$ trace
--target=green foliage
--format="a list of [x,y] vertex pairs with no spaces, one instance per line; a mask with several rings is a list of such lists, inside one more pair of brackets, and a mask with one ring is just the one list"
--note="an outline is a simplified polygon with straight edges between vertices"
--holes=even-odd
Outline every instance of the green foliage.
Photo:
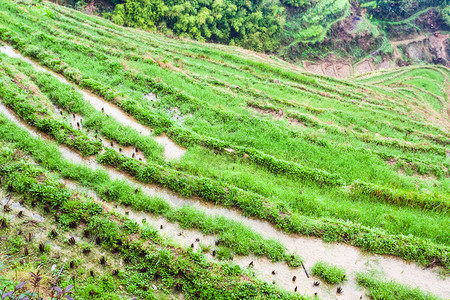
[[437,194],[421,194],[414,192],[395,190],[367,183],[359,182],[355,182],[351,188],[354,196],[367,196],[374,201],[383,201],[398,206],[403,206],[422,209],[425,210],[434,210],[441,211],[445,213],[449,212],[450,203],[450,199]]
[[246,2],[233,0],[211,0],[199,2],[191,1],[181,1],[175,0],[171,1],[151,0],[127,0],[122,4],[117,4],[111,18],[116,24],[131,26],[147,29],[166,28],[181,36],[187,36],[202,41],[208,41],[234,44],[262,51],[274,51],[278,45],[277,33],[279,34],[283,25],[283,10],[279,6],[266,4],[261,1]]
[[227,248],[221,247],[219,247],[216,251],[216,255],[219,260],[231,260],[233,258],[233,254],[231,250]]
[[377,279],[373,274],[367,273],[358,273],[357,278],[358,284],[366,289],[366,293],[371,299],[378,300],[438,300],[439,298],[429,293],[425,294],[417,288],[413,289],[407,286],[397,283],[393,281],[385,281]]
[[2,83],[0,90],[0,94],[5,104],[10,107],[30,125],[35,126],[56,139],[59,142],[72,146],[86,156],[98,153],[102,147],[101,142],[92,140],[81,132],[74,129],[69,125],[61,121],[46,117],[47,111],[38,108],[35,102],[38,102],[38,98],[31,93],[26,92],[29,88],[25,89],[18,86],[22,83],[14,84],[15,72],[2,63],[0,69],[4,71],[0,75],[0,79]]
[[447,0],[404,0],[400,1],[394,0],[376,0],[376,6],[370,11],[373,15],[375,17],[382,20],[392,21],[396,21],[400,20],[405,19],[417,12],[427,7],[431,7],[435,6],[444,5],[447,3]]
[[298,8],[299,7],[307,7],[311,5],[313,1],[314,0],[281,0],[282,3],[287,6],[290,6]]
[[[167,289],[174,288],[177,282],[183,287],[183,292],[188,297],[204,297],[210,299],[238,297],[239,298],[246,298],[254,296],[270,299],[302,299],[301,296],[283,292],[274,287],[261,282],[254,278],[247,279],[245,287],[241,285],[242,270],[238,267],[222,266],[209,262],[200,253],[194,253],[190,250],[185,252],[166,246],[160,242],[160,238],[151,240],[151,243],[156,243],[157,247],[148,246],[148,240],[139,239],[130,241],[128,234],[141,232],[142,228],[134,222],[125,218],[122,227],[98,206],[95,210],[97,214],[89,216],[85,221],[87,232],[99,238],[102,245],[107,249],[115,248],[121,255],[132,257],[133,263],[129,265],[128,269],[134,276],[128,276],[129,284],[125,285],[132,293],[140,296],[144,299],[154,299],[153,295],[147,291],[144,292],[143,286],[148,287],[155,276],[160,277],[163,284]],[[67,193],[72,194],[70,198],[64,200],[54,213],[60,218],[66,215],[83,214],[85,210],[90,210],[92,200],[77,196],[57,183],[47,182],[42,196],[49,198],[52,188],[57,187]],[[42,170],[25,161],[18,160],[12,161],[0,171],[0,176],[20,174],[22,167],[30,170],[30,174],[25,181],[30,182],[32,187],[38,184],[34,179],[37,174],[41,174]],[[117,283],[109,275],[101,279],[103,284],[88,285],[80,291],[80,295],[93,295],[112,288],[117,288]],[[47,263],[49,258],[41,256],[42,263]],[[229,250],[223,250],[224,257]],[[217,288],[220,283],[221,288]]]
[[[172,40],[160,35],[118,27],[104,20],[48,3],[44,4],[58,12],[58,21],[39,19],[32,8],[26,13],[19,6],[3,0],[0,37],[32,58],[60,73],[73,82],[89,89],[120,107],[140,122],[155,129],[156,134],[165,132],[173,141],[190,148],[181,161],[152,161],[145,168],[133,161],[107,155],[105,163],[120,167],[144,181],[158,182],[185,195],[200,194],[211,201],[242,209],[246,214],[270,221],[283,230],[351,244],[376,253],[396,255],[425,263],[439,260],[444,265],[448,264],[448,233],[444,231],[447,216],[429,209],[419,211],[400,205],[364,198],[354,202],[346,188],[358,178],[394,192],[416,192],[420,194],[448,194],[448,183],[445,178],[449,166],[444,157],[448,140],[447,133],[415,111],[413,101],[425,100],[425,93],[417,92],[419,98],[415,99],[414,88],[429,89],[443,100],[440,88],[423,87],[417,82],[409,89],[399,85],[407,80],[399,77],[386,88],[376,81],[394,77],[401,70],[381,71],[372,76],[361,76],[351,82],[297,73],[280,61],[263,62],[257,57],[251,59],[240,52],[219,46]],[[145,197],[139,192],[134,196],[133,189],[111,184],[103,172],[91,172],[73,167],[59,159],[55,149],[37,147],[30,141],[21,140],[8,124],[2,124],[2,137],[20,142],[21,147],[33,152],[33,158],[66,176],[94,189],[110,200],[168,216],[190,228],[202,228],[205,232],[224,228],[214,226],[193,214],[167,208],[166,202]],[[417,168],[421,172],[431,172],[431,165],[441,169],[442,178],[421,178],[410,169],[407,177],[386,163],[389,159],[400,161],[406,166],[429,166]],[[283,120],[274,120],[268,115],[247,106],[250,101],[271,104],[275,111],[282,110]],[[283,252],[278,247],[258,239],[258,245],[264,245],[261,254],[283,259]],[[247,243],[230,248],[234,252],[252,253],[258,250]],[[231,227],[220,238],[224,242],[234,239]],[[170,110],[178,109],[185,120],[173,120]],[[156,102],[143,99],[143,95],[150,92],[158,94]],[[444,68],[432,67],[443,79],[448,72]],[[52,86],[39,84],[46,95],[51,95]],[[446,81],[434,75],[436,86],[446,86]],[[419,81],[430,74],[417,74]],[[291,121],[294,117],[305,126]],[[70,94],[58,89],[67,98]]]
[[7,242],[10,244],[10,248],[9,253],[12,254],[18,253],[21,249],[21,248],[24,244],[24,240],[23,239],[20,235],[10,236]]
[[450,6],[447,5],[442,11],[441,14],[442,12],[442,17],[447,26],[450,27]]
[[343,282],[346,278],[346,273],[344,269],[336,266],[331,265],[325,262],[319,261],[315,263],[312,269],[312,274],[320,278],[326,282],[330,284],[335,284]]

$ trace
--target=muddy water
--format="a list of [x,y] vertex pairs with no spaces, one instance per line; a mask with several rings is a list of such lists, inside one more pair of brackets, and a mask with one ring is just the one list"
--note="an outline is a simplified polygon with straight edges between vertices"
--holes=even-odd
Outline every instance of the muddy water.
[[182,157],[185,153],[186,149],[181,147],[176,144],[170,139],[165,135],[160,135],[162,136],[158,136],[154,137],[156,141],[164,147],[164,156],[168,159],[178,159]]
[[34,66],[37,70],[42,71],[46,71],[46,69],[41,66],[33,61],[23,56],[17,51],[15,49],[8,45],[2,45],[4,46],[0,47],[0,52],[5,54],[9,56],[10,57],[21,59]]
[[188,229],[183,229],[177,224],[169,222],[164,217],[159,217],[149,213],[134,210],[128,207],[117,205],[103,201],[95,192],[89,189],[83,188],[78,185],[73,181],[65,179],[61,179],[60,181],[69,188],[83,193],[91,197],[105,209],[108,211],[114,211],[130,219],[135,221],[139,224],[148,224],[158,229],[160,233],[170,240],[183,247],[190,247],[194,245],[193,249],[196,250],[200,249],[200,244],[208,246],[213,246],[215,241],[214,236],[209,235],[205,236],[199,231]]
[[[101,111],[107,115],[112,117],[121,124],[132,128],[143,135],[151,135],[153,131],[152,129],[139,123],[133,118],[114,105],[108,102],[94,94],[84,89],[78,89],[82,94],[84,99],[90,103],[93,107],[99,111]],[[9,45],[0,46],[0,52],[12,57],[21,59],[32,65],[35,69],[49,73],[56,77],[60,81],[67,84],[71,84],[60,74],[58,74],[41,66],[37,63],[23,56],[17,51]],[[154,138],[165,148],[164,152],[166,159],[175,159],[179,158],[184,154],[186,150],[180,147],[172,141],[167,136],[163,135]],[[144,96],[148,101],[156,101],[156,96],[151,93]]]
[[[305,259],[305,266],[309,271],[316,261],[321,260],[340,266],[346,269],[349,279],[343,286],[344,294],[338,296],[334,294],[334,290],[320,289],[319,295],[327,294],[325,298],[358,299],[363,293],[356,287],[355,278],[356,272],[375,270],[382,274],[385,279],[397,281],[435,294],[444,298],[450,298],[450,279],[442,280],[435,270],[423,270],[416,265],[391,257],[368,255],[362,254],[358,248],[340,244],[327,244],[320,240],[294,235],[289,235],[279,231],[267,222],[244,217],[237,211],[208,204],[196,199],[184,199],[168,191],[152,185],[141,185],[127,175],[110,168],[106,168],[112,179],[121,179],[131,181],[134,185],[139,186],[148,194],[160,196],[176,206],[191,205],[211,215],[223,216],[241,222],[266,238],[276,239],[283,243],[289,251],[298,253]],[[278,284],[288,290],[292,290],[295,285],[299,286],[299,292],[310,294],[314,294],[316,288],[312,288],[313,278],[306,278],[302,269],[290,270],[283,264],[273,264],[267,260],[254,258],[254,268],[256,273],[264,279],[273,280]],[[60,150],[64,157],[76,163],[84,163],[94,168],[100,168],[93,158],[83,158],[77,153],[64,146],[60,146]],[[33,136],[47,137],[38,133],[19,119],[4,106],[0,104],[0,109],[5,115],[23,128],[27,129]],[[236,262],[243,266],[248,266],[248,258],[235,258]],[[294,273],[297,279],[295,284],[291,280]],[[189,238],[188,244],[192,243],[191,238]],[[273,270],[277,275],[271,275]],[[174,233],[179,230],[173,229]]]
[[27,124],[15,115],[15,113],[6,106],[0,101],[0,112],[4,114],[8,119],[12,121],[17,125],[22,128],[26,130],[34,137],[40,137],[46,139],[48,138],[45,134],[37,132],[36,130]]

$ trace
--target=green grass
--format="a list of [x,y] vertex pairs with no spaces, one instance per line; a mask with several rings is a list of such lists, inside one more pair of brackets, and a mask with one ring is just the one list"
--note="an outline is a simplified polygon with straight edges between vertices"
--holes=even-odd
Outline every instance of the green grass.
[[[303,299],[301,296],[284,292],[273,286],[259,281],[237,266],[207,262],[201,253],[195,253],[191,250],[177,249],[166,243],[158,234],[156,229],[146,226],[142,226],[124,217],[104,211],[100,205],[92,200],[67,189],[62,185],[46,170],[21,157],[13,145],[7,146],[2,145],[0,154],[2,186],[24,197],[25,204],[42,207],[46,205],[50,206],[49,215],[56,215],[56,226],[68,230],[67,223],[74,227],[82,227],[83,234],[89,238],[93,236],[98,239],[101,246],[105,249],[119,254],[122,259],[127,257],[130,262],[122,276],[125,288],[132,293],[146,299],[157,299],[152,293],[146,293],[146,288],[153,280],[161,279],[162,287],[166,289],[176,289],[181,290],[189,297],[212,298],[223,297],[227,298],[262,297],[269,299]],[[81,286],[80,290],[76,291],[82,298],[85,287]],[[246,284],[240,284],[242,275],[247,277]],[[97,292],[104,290],[101,284],[96,287]],[[49,261],[42,255],[41,262],[45,264]],[[134,235],[134,241],[129,240],[129,235]],[[203,280],[194,280],[197,276]],[[217,289],[218,283],[223,288]],[[102,279],[105,284],[107,277]],[[115,286],[119,284],[110,282]]]
[[357,277],[358,284],[366,289],[366,293],[371,299],[378,300],[414,300],[435,300],[439,299],[439,298],[429,293],[425,293],[421,291],[417,288],[414,289],[410,287],[397,283],[393,281],[388,281],[377,279],[374,275],[366,273],[359,273]]
[[313,267],[311,272],[313,275],[318,277],[327,283],[332,284],[337,284],[343,282],[346,278],[346,273],[344,269],[336,266],[334,266],[322,261],[317,261],[319,262],[315,263]]
[[[43,94],[43,98],[85,116],[89,128],[124,145],[134,145],[144,150],[149,163],[142,164],[109,152],[101,156],[101,161],[127,172],[144,182],[155,182],[184,195],[195,195],[216,204],[236,207],[248,215],[269,221],[283,230],[351,244],[376,253],[398,255],[404,258],[429,264],[437,255],[443,265],[448,263],[449,234],[444,229],[448,227],[449,217],[446,208],[450,194],[449,163],[446,153],[449,144],[448,119],[441,113],[448,101],[444,87],[448,85],[450,72],[444,67],[409,67],[341,80],[297,72],[288,64],[241,53],[236,49],[215,45],[206,45],[186,40],[173,40],[158,34],[117,26],[105,20],[46,2],[33,6],[1,0],[0,39],[12,45],[22,53],[63,76],[75,86],[87,89],[113,103],[143,124],[152,127],[156,134],[165,133],[177,143],[189,148],[182,161],[166,162],[161,158],[162,150],[150,137],[143,137],[96,112],[71,88],[12,60],[2,59],[16,68],[15,74],[24,74]],[[357,195],[349,189],[360,182],[373,188],[368,195]],[[189,224],[189,219],[200,220],[203,216],[180,211],[178,222]],[[88,182],[89,175],[77,176],[77,180],[100,191],[100,186]],[[285,255],[269,249],[265,254],[285,260]],[[148,101],[143,96],[151,91],[157,95],[157,101]],[[249,243],[239,251],[251,253],[256,251]],[[204,231],[212,226],[191,222]],[[182,121],[174,119],[174,110],[183,117]],[[52,14],[41,14],[46,9],[56,12]],[[36,101],[23,96],[23,102]],[[232,192],[225,196],[224,186]],[[213,227],[217,233],[224,227]],[[426,254],[419,253],[422,248],[426,248]],[[249,231],[241,236],[252,236]]]

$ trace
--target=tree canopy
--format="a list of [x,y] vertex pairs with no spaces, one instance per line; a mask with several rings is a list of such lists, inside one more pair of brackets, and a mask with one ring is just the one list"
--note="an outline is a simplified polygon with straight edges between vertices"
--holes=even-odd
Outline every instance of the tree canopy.
[[284,10],[282,6],[271,4],[266,4],[261,0],[254,1],[246,0],[194,0],[190,1],[174,0],[165,1],[159,0],[125,0],[125,2],[116,6],[111,18],[117,24],[148,29],[159,29],[163,31],[171,31],[176,35],[189,37],[201,41],[207,41],[233,44],[261,51],[272,51],[277,48],[279,41],[278,36],[281,32],[284,24]]

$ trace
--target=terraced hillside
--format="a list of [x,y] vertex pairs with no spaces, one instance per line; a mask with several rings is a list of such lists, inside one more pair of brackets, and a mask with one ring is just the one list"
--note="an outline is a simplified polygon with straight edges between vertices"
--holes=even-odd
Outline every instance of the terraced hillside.
[[[72,285],[77,299],[162,299],[171,297],[193,299],[299,299],[306,297],[349,299],[422,299],[449,298],[450,194],[449,169],[450,165],[449,68],[434,66],[414,66],[376,72],[340,80],[302,72],[294,66],[275,58],[222,45],[204,44],[117,26],[105,20],[47,2],[37,4],[0,0],[0,101],[0,170],[3,212],[0,221],[0,284],[7,292],[39,270],[42,275],[40,293],[48,297],[54,284],[62,288]],[[33,290],[32,282],[19,290]]]

